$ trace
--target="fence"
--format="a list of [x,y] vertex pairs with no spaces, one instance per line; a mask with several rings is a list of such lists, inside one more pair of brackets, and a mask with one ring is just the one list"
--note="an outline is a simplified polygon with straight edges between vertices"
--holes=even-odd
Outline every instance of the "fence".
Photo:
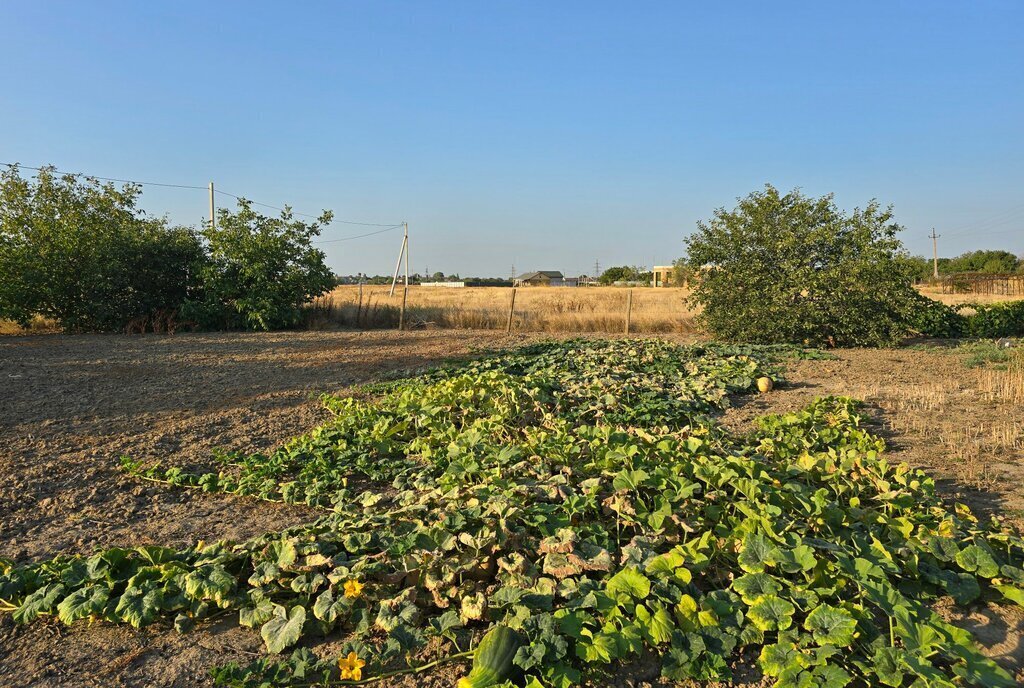
[[421,282],[418,286],[427,287],[458,288],[465,288],[466,285],[465,282]]
[[943,294],[969,293],[995,295],[1024,295],[1024,274],[957,273],[940,277],[939,285]]

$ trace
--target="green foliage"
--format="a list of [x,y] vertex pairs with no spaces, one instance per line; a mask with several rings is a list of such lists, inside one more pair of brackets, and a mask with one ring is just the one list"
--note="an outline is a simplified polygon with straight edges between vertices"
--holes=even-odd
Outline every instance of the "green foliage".
[[672,286],[681,287],[685,286],[689,284],[694,274],[694,272],[687,262],[686,258],[678,258],[672,262],[672,275],[671,282]]
[[[514,664],[531,687],[606,683],[607,666],[651,654],[660,658],[665,679],[726,682],[738,656],[754,656],[775,685],[1010,686],[1013,679],[982,655],[967,632],[945,623],[930,607],[936,598],[1024,600],[1024,540],[996,522],[982,524],[962,505],[947,506],[925,473],[887,462],[884,442],[866,429],[857,403],[845,398],[824,398],[795,413],[764,417],[749,435],[736,436],[715,424],[710,414],[728,404],[728,394],[748,392],[779,351],[755,347],[675,346],[658,341],[574,342],[539,345],[395,383],[375,401],[325,399],[335,418],[271,456],[220,456],[226,469],[196,487],[234,491],[246,479],[268,496],[329,506],[320,520],[238,544],[202,544],[178,550],[150,547],[49,560],[26,566],[0,565],[0,601],[19,623],[47,614],[141,624],[173,617],[181,630],[222,610],[260,633],[273,654],[326,634],[342,635],[342,661],[363,660],[372,676],[420,672],[436,662],[399,668],[418,652],[439,651],[438,662],[470,657],[473,639],[500,625],[516,633]],[[318,659],[305,647],[288,656],[217,668],[215,682],[235,686],[335,684],[339,677],[337,660]]]
[[686,239],[688,266],[697,273],[692,299],[702,307],[701,323],[717,338],[764,343],[788,342],[835,346],[892,345],[904,337],[916,294],[911,286],[912,275],[896,235],[901,228],[893,220],[892,211],[872,202],[864,209],[845,215],[836,207],[831,196],[810,199],[796,190],[784,195],[770,185],[741,199],[734,210],[719,209],[708,223],[698,222],[698,231]]
[[651,272],[640,266],[619,266],[606,269],[598,278],[599,283],[605,285],[610,285],[619,282],[648,282],[651,278]]
[[[1002,250],[977,250],[962,254],[954,258],[938,258],[938,267],[940,275],[965,273],[1006,274],[1024,271],[1024,261],[1011,252]],[[932,258],[921,256],[915,256],[910,259],[913,266],[916,280],[929,280],[933,278],[934,270],[934,263]]]
[[16,166],[0,173],[0,299],[0,316],[27,325],[36,314],[55,319],[67,331],[106,331],[122,329],[130,320],[169,317],[196,288],[195,278],[205,256],[199,237],[188,228],[169,228],[164,219],[147,218],[136,206],[141,187],[129,184],[118,190],[114,185],[72,175],[58,176],[49,168],[40,171],[34,181],[22,178]]
[[1024,336],[1024,300],[1012,301],[990,304],[961,304],[954,306],[948,306],[922,296],[912,321],[912,327],[915,332],[928,336],[948,338],[970,337],[991,339]]
[[324,253],[312,246],[312,239],[318,236],[322,225],[331,222],[332,214],[326,210],[313,224],[296,220],[288,207],[276,219],[255,212],[250,202],[240,198],[237,212],[219,209],[216,228],[207,228],[202,232],[208,243],[209,259],[201,274],[203,290],[201,297],[186,302],[183,313],[206,328],[241,328],[267,330],[294,327],[301,322],[303,304],[333,288],[334,277],[326,265]]

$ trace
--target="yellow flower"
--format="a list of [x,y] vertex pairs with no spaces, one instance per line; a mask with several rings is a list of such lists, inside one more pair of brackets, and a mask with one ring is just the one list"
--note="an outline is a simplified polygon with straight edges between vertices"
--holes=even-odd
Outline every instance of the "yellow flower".
[[344,596],[347,598],[358,598],[362,593],[364,585],[357,580],[349,580],[344,583]]
[[341,673],[341,679],[345,679],[359,681],[362,677],[362,667],[365,666],[366,662],[358,658],[355,652],[350,652],[347,657],[344,656],[339,658],[338,663]]

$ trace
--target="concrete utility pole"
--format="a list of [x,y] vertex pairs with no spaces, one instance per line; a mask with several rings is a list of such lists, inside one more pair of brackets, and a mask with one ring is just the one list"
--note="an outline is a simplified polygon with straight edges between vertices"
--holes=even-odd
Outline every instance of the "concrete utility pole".
[[393,276],[392,284],[390,289],[389,296],[393,296],[402,262],[404,256],[406,259],[406,278],[405,283],[408,287],[408,256],[407,252],[408,246],[408,226],[407,222],[403,222],[404,232],[403,240]]
[[209,218],[210,229],[215,229],[215,202],[214,198],[215,194],[213,180],[209,184],[209,204],[210,220]]
[[937,235],[934,226],[930,237],[933,241],[933,276],[936,280],[939,278],[937,248],[937,240],[942,235]]

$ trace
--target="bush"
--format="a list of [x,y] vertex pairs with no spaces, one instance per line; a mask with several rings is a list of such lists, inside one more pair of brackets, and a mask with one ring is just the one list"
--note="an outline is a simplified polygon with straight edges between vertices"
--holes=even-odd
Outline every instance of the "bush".
[[1006,337],[1024,337],[1024,300],[992,304],[962,304],[952,307],[921,296],[911,321],[911,325],[913,332],[927,336],[945,338],[969,337],[994,339]]
[[17,166],[0,173],[0,296],[0,318],[12,319],[25,327],[36,316],[55,319],[65,331],[108,331],[122,329],[129,321],[170,314],[188,297],[204,253],[199,237],[189,228],[169,228],[165,220],[149,218],[135,207],[141,188],[130,184],[120,188],[72,175],[57,176],[52,169],[43,168],[34,181],[21,178]]
[[966,328],[966,318],[958,310],[940,302],[918,294],[909,325],[911,333],[932,337],[945,338],[955,338],[962,337]]
[[893,221],[891,209],[883,209],[875,202],[848,215],[836,208],[831,195],[815,199],[804,196],[797,189],[783,196],[771,185],[744,198],[732,212],[720,208],[709,222],[698,222],[698,231],[687,239],[687,266],[699,274],[691,300],[702,307],[701,324],[717,338],[762,343],[799,343],[835,346],[893,345],[905,335],[917,300],[912,285],[913,271],[895,234],[902,228]]
[[326,264],[324,253],[311,245],[312,238],[318,235],[323,224],[330,222],[332,214],[326,210],[315,223],[305,223],[295,219],[287,207],[278,218],[264,216],[254,211],[250,202],[240,198],[237,212],[220,209],[216,228],[207,228],[203,233],[209,248],[209,258],[201,273],[202,294],[187,301],[182,314],[207,329],[229,329],[240,328],[267,330],[295,327],[302,322],[302,305],[333,288],[334,278]]
[[1024,336],[1024,300],[1018,301],[982,305],[978,304],[968,304],[958,307],[958,310],[971,309],[975,312],[965,317],[964,334],[969,337],[988,338],[1019,337]]

